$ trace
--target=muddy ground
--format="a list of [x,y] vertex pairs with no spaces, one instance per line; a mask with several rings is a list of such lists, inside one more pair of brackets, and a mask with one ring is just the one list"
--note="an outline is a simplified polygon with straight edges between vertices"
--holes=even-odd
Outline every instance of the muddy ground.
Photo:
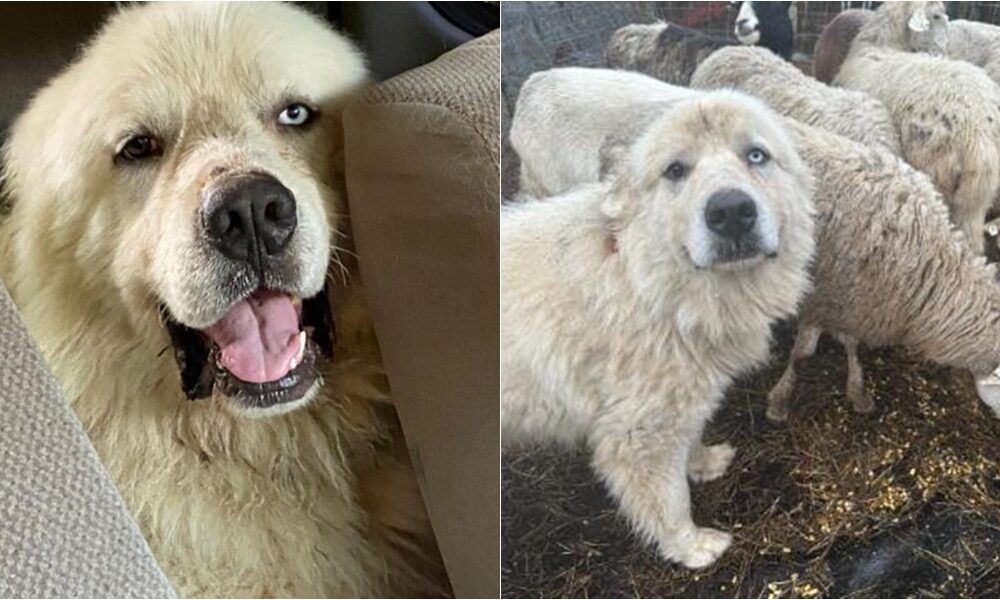
[[844,397],[846,363],[841,346],[824,336],[815,356],[801,363],[792,413],[786,425],[771,425],[764,416],[767,392],[779,377],[790,345],[790,326],[780,330],[772,366],[738,382],[729,390],[724,406],[707,430],[706,443],[727,441],[737,447],[737,455],[727,474],[717,481],[691,486],[695,522],[734,532],[734,544],[715,565],[697,573],[667,564],[633,535],[588,467],[586,451],[544,447],[507,451],[502,464],[502,580],[504,597],[1000,597],[1000,421],[978,400],[970,374],[919,362],[900,349],[862,351],[867,385],[877,402],[875,414],[855,415]]

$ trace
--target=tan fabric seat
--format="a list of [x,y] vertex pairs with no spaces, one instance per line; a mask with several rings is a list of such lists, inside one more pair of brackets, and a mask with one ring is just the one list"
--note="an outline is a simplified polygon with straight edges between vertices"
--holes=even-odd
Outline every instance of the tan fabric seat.
[[77,420],[24,327],[7,292],[0,285],[0,597],[76,597],[80,598],[175,597],[170,587]]
[[374,86],[345,111],[345,157],[351,220],[363,283],[370,301],[394,399],[420,479],[422,492],[457,597],[498,597],[499,591],[499,273],[500,35],[496,31],[449,52],[433,62]]

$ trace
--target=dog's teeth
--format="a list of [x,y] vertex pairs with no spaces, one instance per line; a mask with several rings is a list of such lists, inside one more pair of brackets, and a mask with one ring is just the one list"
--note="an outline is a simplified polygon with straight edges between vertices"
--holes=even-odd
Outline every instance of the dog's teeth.
[[294,296],[290,296],[290,300],[293,306],[297,306],[295,307],[301,306],[302,302],[302,298],[292,295]]
[[307,341],[307,335],[305,331],[301,331],[299,335],[299,349],[297,353],[290,363],[290,369],[294,369],[301,363],[303,359]]

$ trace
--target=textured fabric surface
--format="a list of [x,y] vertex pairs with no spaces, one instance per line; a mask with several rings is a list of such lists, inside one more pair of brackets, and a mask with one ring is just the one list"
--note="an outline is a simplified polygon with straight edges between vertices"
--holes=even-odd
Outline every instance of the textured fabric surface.
[[485,74],[490,73],[498,79],[500,68],[500,30],[491,33],[471,41],[441,56],[435,61],[374,86],[367,91],[363,101],[369,104],[428,104],[440,106],[452,112],[455,117],[468,123],[481,138],[495,165],[499,165],[500,150],[499,139],[500,116],[499,87]]
[[6,291],[0,285],[0,597],[174,597],[172,591],[79,424],[21,322]]
[[394,398],[439,545],[456,597],[497,597],[499,593],[499,370],[499,37],[494,33],[462,46],[432,63],[377,86],[345,111],[346,174],[352,226],[361,271]]

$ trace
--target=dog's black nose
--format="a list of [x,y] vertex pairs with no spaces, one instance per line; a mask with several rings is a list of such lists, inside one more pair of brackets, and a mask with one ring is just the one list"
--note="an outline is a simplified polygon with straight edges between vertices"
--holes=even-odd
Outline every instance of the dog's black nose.
[[735,240],[749,233],[754,227],[757,217],[756,202],[747,194],[737,189],[727,189],[715,193],[709,198],[705,210],[705,220],[709,229],[720,236]]
[[221,252],[228,257],[248,263],[260,269],[265,258],[277,255],[287,246],[297,225],[296,204],[292,193],[273,177],[261,174],[240,177],[223,187],[210,202],[204,217],[208,239]]

